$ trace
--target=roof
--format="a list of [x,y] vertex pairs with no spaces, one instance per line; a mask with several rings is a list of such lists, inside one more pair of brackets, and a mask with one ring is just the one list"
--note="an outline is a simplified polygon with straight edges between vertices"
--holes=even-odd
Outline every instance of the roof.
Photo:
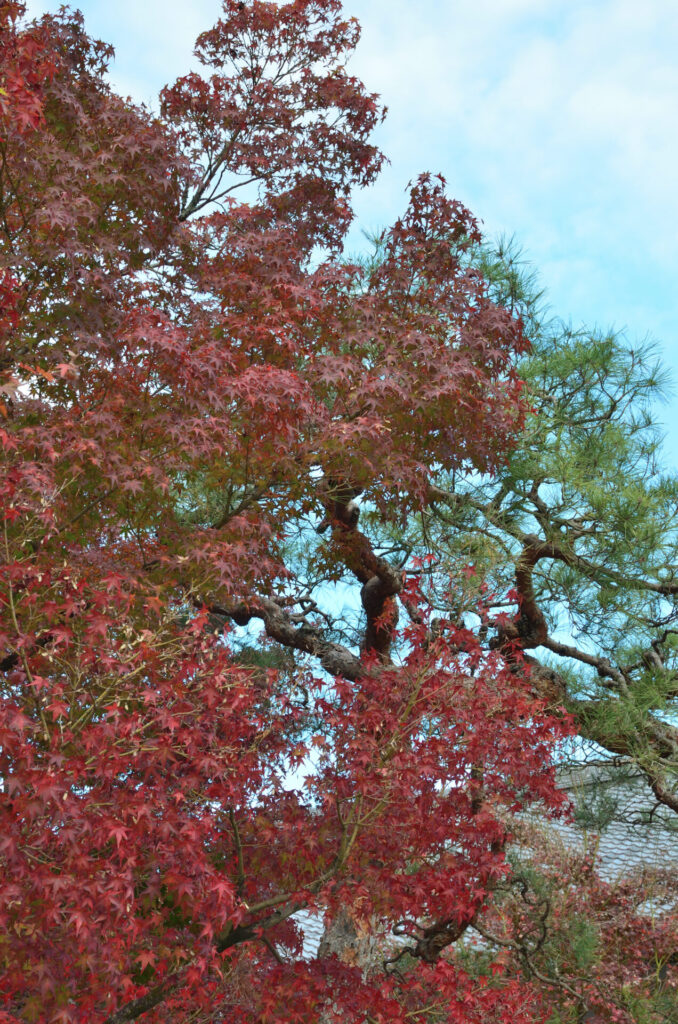
[[570,823],[555,821],[548,823],[549,830],[560,837],[566,846],[596,851],[596,869],[602,878],[609,882],[642,868],[661,870],[672,864],[678,868],[678,819],[657,802],[644,777],[630,767],[611,764],[584,764],[580,766],[570,765],[559,772],[559,783],[571,796],[574,807],[574,820]]

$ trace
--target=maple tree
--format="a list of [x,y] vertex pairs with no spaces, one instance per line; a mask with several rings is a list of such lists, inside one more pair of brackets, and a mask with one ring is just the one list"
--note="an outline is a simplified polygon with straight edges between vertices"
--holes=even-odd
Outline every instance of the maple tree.
[[[359,32],[336,0],[224,2],[222,19],[196,43],[204,73],[188,75],[164,91],[157,116],[114,94],[104,77],[112,49],[87,37],[80,15],[65,10],[25,25],[20,2],[0,4],[0,337],[3,551],[0,587],[1,753],[0,999],[7,1021],[207,1021],[398,1020],[535,1021],[545,1016],[543,993],[497,964],[478,979],[449,951],[498,891],[506,874],[507,810],[536,800],[555,812],[561,805],[551,766],[553,745],[570,729],[567,716],[549,714],[512,635],[490,647],[482,640],[495,625],[491,591],[474,596],[475,630],[455,612],[431,618],[429,551],[404,553],[392,540],[456,474],[495,474],[506,466],[528,411],[515,361],[528,347],[522,323],[492,292],[492,279],[472,262],[481,238],[471,213],[445,195],[444,180],[425,175],[412,184],[407,211],[381,238],[379,259],[362,265],[343,258],[352,189],[373,182],[383,158],[368,139],[383,114],[376,99],[344,69]],[[396,926],[408,937],[416,970],[368,973],[342,961],[300,960],[299,908],[336,912],[347,906],[384,936]],[[454,608],[456,579],[448,579],[447,608]],[[358,593],[338,613],[349,583]]]

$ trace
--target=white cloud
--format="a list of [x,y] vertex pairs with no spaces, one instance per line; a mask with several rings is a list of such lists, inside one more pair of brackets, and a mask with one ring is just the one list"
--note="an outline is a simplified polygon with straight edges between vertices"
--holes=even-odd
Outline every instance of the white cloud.
[[601,236],[613,247],[632,237],[654,260],[678,259],[678,190],[675,186],[678,140],[675,127],[678,110],[678,6],[667,0],[577,2],[573,0],[459,0],[447,3],[422,0],[417,4],[381,0],[347,1],[346,8],[361,18],[365,32],[353,67],[390,105],[390,119],[382,135],[384,148],[409,174],[415,157],[421,166],[446,171],[454,188],[493,224],[528,234],[530,247],[537,239],[537,256],[543,257],[557,235],[566,232],[560,247],[567,250],[575,223],[577,244],[598,251]]

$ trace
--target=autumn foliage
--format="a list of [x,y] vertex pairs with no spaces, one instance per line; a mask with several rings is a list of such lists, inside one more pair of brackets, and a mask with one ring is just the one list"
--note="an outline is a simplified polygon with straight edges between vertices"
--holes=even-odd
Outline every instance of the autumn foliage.
[[[224,1],[222,20],[197,41],[203,68],[164,91],[158,116],[114,94],[104,78],[111,48],[88,38],[80,17],[66,10],[24,26],[19,2],[0,5],[0,439],[3,457],[0,592],[0,781],[0,998],[5,1021],[115,1023],[126,1021],[401,1021],[524,1022],[543,1019],[539,991],[495,968],[479,979],[466,974],[450,950],[507,874],[505,809],[535,801],[558,808],[549,753],[565,725],[547,715],[514,651],[483,651],[473,633],[451,615],[433,619],[418,585],[421,563],[391,558],[373,531],[422,508],[439,471],[500,467],[525,414],[513,360],[526,346],[520,323],[490,299],[486,283],[463,256],[480,235],[471,214],[446,196],[442,179],[423,176],[411,186],[408,209],[381,240],[382,258],[372,266],[347,263],[340,248],[351,220],[350,190],[373,182],[383,159],[368,139],[383,112],[344,65],[359,33],[335,0],[296,0],[288,4]],[[397,923],[410,942],[412,970],[360,969],[335,959],[301,960],[296,910],[333,914],[345,906],[386,936]],[[332,615],[346,578],[360,586],[355,622],[340,629]]]

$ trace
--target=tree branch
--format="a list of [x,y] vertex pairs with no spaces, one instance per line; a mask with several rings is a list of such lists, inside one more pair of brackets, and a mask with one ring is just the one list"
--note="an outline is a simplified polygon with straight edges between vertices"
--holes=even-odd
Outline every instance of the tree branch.
[[323,669],[333,676],[341,676],[353,682],[365,673],[365,667],[359,658],[346,646],[323,639],[319,629],[311,623],[305,622],[300,626],[294,623],[289,613],[274,598],[256,597],[250,601],[230,603],[206,602],[206,607],[210,613],[233,620],[238,625],[245,626],[255,617],[263,622],[267,636],[288,648],[317,657]]

